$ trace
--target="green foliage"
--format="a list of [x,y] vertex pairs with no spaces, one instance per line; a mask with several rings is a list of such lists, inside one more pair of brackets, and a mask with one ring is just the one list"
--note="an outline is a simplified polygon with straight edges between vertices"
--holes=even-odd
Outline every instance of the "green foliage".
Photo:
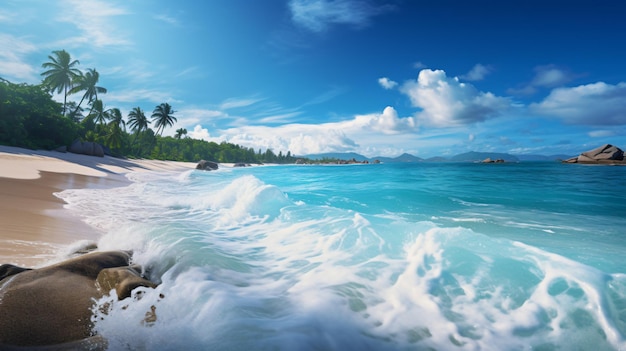
[[43,87],[39,85],[16,84],[4,80],[0,81],[0,143],[7,145],[32,148],[52,149],[62,145],[67,145],[78,136],[79,126],[70,119],[61,114],[61,105],[53,100]]

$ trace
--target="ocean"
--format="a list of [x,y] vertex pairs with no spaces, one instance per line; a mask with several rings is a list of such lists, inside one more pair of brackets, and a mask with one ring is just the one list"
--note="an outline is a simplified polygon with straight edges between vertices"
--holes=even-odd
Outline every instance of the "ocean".
[[[100,250],[133,250],[133,262],[141,265],[158,288],[139,288],[133,297],[120,301],[105,296],[94,308],[94,332],[108,338],[111,350],[598,350],[626,350],[626,167],[530,163],[429,163],[350,165],[285,165],[236,168],[221,167],[218,171],[146,172],[127,174],[132,184],[122,188],[67,190],[56,195],[67,202],[66,207],[105,233],[98,242]],[[145,318],[153,310],[157,320]]]

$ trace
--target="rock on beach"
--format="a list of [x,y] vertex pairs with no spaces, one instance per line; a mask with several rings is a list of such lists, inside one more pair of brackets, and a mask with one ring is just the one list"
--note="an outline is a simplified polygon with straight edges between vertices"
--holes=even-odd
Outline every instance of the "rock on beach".
[[0,265],[0,350],[29,348],[56,345],[55,349],[84,349],[88,344],[90,349],[106,349],[106,340],[92,335],[92,326],[91,317],[95,299],[99,299],[115,289],[119,299],[130,296],[131,290],[139,286],[155,287],[155,284],[141,276],[136,267],[130,266],[130,253],[122,251],[93,252],[53,265],[36,269],[31,269],[8,265]]

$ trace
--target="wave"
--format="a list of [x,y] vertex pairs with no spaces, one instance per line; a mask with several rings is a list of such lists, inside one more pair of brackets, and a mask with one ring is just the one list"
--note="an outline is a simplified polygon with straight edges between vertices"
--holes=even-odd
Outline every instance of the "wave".
[[[518,241],[488,236],[466,227],[443,227],[429,220],[412,221],[390,212],[370,213],[292,198],[278,186],[267,184],[255,175],[234,172],[215,174],[192,172],[174,177],[160,174],[132,175],[134,183],[126,188],[102,190],[75,190],[61,192],[69,207],[106,232],[98,243],[101,249],[133,249],[133,261],[143,266],[151,279],[161,283],[156,289],[136,289],[132,298],[120,301],[103,297],[94,308],[94,330],[108,339],[112,349],[161,349],[398,350],[430,349],[497,350],[617,349],[626,347],[626,275],[610,273]],[[453,222],[462,225],[482,222],[474,217]]]

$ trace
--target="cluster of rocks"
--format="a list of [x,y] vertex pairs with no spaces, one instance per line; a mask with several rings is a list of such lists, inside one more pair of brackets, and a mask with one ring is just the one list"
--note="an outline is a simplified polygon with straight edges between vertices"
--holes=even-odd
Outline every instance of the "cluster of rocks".
[[68,147],[64,146],[56,149],[56,151],[63,152],[68,152],[72,153],[92,156],[103,157],[107,152],[106,148],[101,145],[101,144],[94,142],[76,140]]
[[563,161],[563,163],[570,163],[593,164],[626,164],[626,162],[624,159],[624,151],[617,147],[610,144],[606,144],[602,146],[592,150],[581,153],[579,156],[568,159]]
[[487,158],[480,162],[483,163],[503,163],[506,161],[503,159],[496,159],[494,160],[490,158]]

